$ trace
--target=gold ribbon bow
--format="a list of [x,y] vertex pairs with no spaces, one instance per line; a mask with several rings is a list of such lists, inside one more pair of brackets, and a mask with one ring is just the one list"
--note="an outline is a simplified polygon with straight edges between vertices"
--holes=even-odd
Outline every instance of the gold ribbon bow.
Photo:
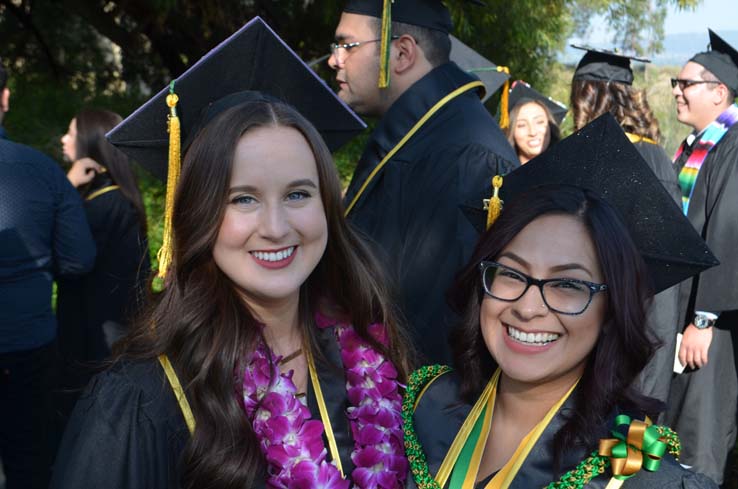
[[658,431],[658,427],[651,424],[650,420],[643,421],[633,420],[627,415],[618,415],[615,420],[616,428],[610,432],[615,438],[601,439],[599,446],[599,455],[609,457],[612,469],[613,477],[606,489],[610,489],[621,486],[622,482],[631,477],[643,468],[649,471],[656,471],[660,467],[661,459],[667,448],[667,444]]

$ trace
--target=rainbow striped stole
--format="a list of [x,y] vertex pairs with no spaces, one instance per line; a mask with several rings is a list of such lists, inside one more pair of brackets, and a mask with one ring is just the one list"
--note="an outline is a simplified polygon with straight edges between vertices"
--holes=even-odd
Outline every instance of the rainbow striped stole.
[[[694,144],[694,148],[687,161],[681,170],[678,179],[682,194],[683,214],[687,215],[690,201],[700,169],[709,152],[715,147],[725,134],[738,120],[738,105],[734,104],[727,109],[714,121],[704,130],[699,138]],[[686,140],[680,146],[675,155],[674,160],[676,162],[683,152],[686,146]]]

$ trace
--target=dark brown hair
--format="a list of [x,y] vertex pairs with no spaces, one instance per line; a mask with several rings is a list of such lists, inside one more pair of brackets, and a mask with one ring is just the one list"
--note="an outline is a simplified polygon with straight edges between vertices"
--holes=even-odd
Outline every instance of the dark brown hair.
[[[146,236],[146,215],[142,197],[138,187],[136,175],[133,170],[132,163],[128,157],[114,146],[105,138],[105,134],[122,121],[121,116],[111,111],[96,109],[84,109],[75,116],[77,136],[75,141],[76,147],[75,159],[87,157],[92,159],[105,168],[113,183],[119,186],[121,193],[133,206],[138,216],[142,235]],[[88,186],[82,190],[83,196],[94,189]]]
[[[403,338],[378,265],[366,247],[349,228],[344,219],[339,180],[328,149],[315,128],[295,110],[282,102],[257,100],[239,104],[220,113],[201,130],[186,153],[176,196],[173,218],[174,254],[169,283],[125,345],[124,357],[151,360],[161,353],[169,354],[183,383],[198,425],[184,452],[183,486],[187,488],[248,488],[264,471],[265,463],[256,438],[242,406],[242,362],[262,338],[260,326],[241,298],[237,288],[214,262],[212,252],[226,208],[235,149],[242,136],[254,128],[283,126],[297,129],[310,145],[317,164],[320,192],[328,227],[328,244],[320,262],[300,289],[299,320],[307,346],[316,345],[313,315],[324,301],[336,307],[351,323],[359,335],[376,346],[397,367],[403,380],[406,376],[407,368]],[[370,338],[366,329],[372,322],[383,322],[387,328],[390,346],[384,349]]]
[[632,388],[633,381],[652,355],[654,348],[645,331],[646,309],[652,293],[646,267],[618,213],[607,203],[589,191],[566,185],[546,185],[512,199],[493,226],[482,236],[469,263],[458,276],[451,302],[463,319],[454,334],[455,364],[462,380],[462,396],[466,402],[474,402],[498,366],[485,346],[480,327],[480,307],[484,297],[478,266],[481,261],[494,260],[526,225],[542,215],[557,214],[575,216],[587,227],[594,243],[605,282],[608,286],[606,316],[601,332],[589,357],[577,390],[573,412],[554,438],[555,452],[560,455],[578,445],[594,450],[603,427],[607,426],[611,414],[616,407],[650,415],[656,414],[661,408],[660,402],[642,395]]
[[[537,100],[528,99],[515,105],[509,113],[509,124],[504,130],[507,139],[510,144],[517,153],[518,149],[514,139],[514,130],[520,110],[526,105],[530,103],[534,103],[541,107],[544,111],[548,120],[549,146],[558,142],[561,138],[560,129],[548,107],[543,103]],[[547,148],[543,148],[544,152]]]
[[658,143],[661,137],[658,121],[648,103],[645,91],[635,89],[631,86],[623,83],[587,80],[573,80],[571,94],[571,104],[575,130],[579,130],[598,117],[608,112],[612,114],[625,131],[640,136],[649,138]]

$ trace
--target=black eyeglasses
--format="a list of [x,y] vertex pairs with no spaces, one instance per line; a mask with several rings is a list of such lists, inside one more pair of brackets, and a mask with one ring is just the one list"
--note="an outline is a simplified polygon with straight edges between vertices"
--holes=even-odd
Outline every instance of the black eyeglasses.
[[671,78],[671,85],[673,89],[678,85],[681,91],[683,91],[690,87],[694,85],[701,84],[718,84],[722,82],[714,80],[691,80],[685,79]]
[[507,302],[514,302],[521,298],[533,284],[539,288],[544,302],[549,309],[555,312],[568,315],[578,315],[583,313],[588,307],[595,293],[606,291],[607,285],[594,283],[582,280],[561,278],[543,279],[536,279],[514,269],[496,262],[486,261],[480,263],[482,283],[485,293],[493,298]]

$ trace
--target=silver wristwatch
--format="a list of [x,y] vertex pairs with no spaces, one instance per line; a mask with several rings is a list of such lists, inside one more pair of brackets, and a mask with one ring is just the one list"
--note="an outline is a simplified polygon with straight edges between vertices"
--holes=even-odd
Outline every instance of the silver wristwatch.
[[702,330],[714,326],[717,320],[717,316],[713,314],[708,314],[700,312],[696,312],[693,323],[696,328]]

